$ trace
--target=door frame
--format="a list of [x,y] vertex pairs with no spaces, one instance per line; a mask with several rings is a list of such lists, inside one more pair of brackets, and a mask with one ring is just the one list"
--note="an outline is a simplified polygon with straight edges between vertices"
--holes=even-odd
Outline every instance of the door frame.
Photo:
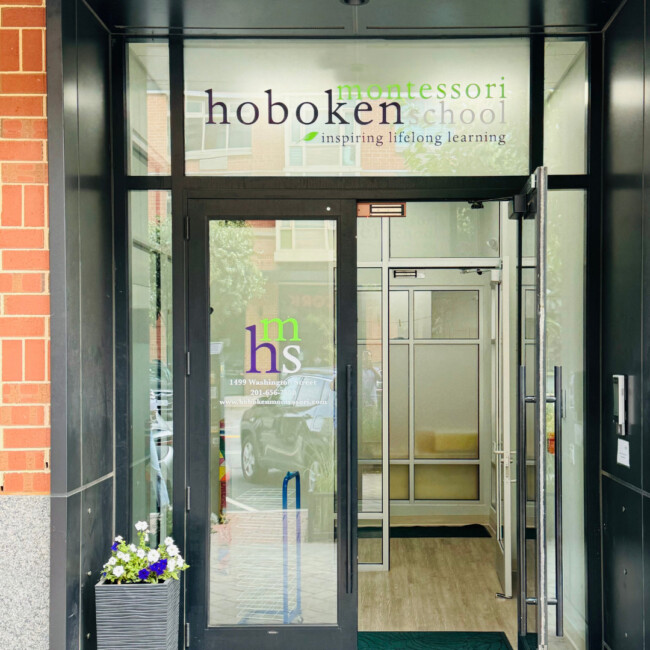
[[[406,177],[402,178],[326,177],[291,178],[259,177],[185,177],[175,187],[172,198],[175,217],[173,239],[175,264],[174,277],[175,312],[174,323],[175,338],[174,351],[175,366],[179,369],[174,378],[176,435],[174,466],[174,512],[179,513],[174,520],[174,536],[184,545],[191,536],[185,511],[187,466],[186,441],[189,409],[186,402],[189,388],[188,379],[182,371],[184,367],[188,332],[188,253],[185,235],[189,205],[196,199],[336,199],[349,202],[351,212],[359,201],[443,201],[474,200],[479,196],[485,199],[500,199],[517,195],[528,176],[503,177]],[[598,248],[600,240],[600,225],[597,213],[600,204],[587,176],[555,177],[550,175],[549,190],[580,189],[587,191],[587,248],[586,291],[587,313],[596,313],[599,302],[599,285],[595,279],[599,268]],[[590,613],[600,611],[600,573],[593,568],[600,565],[599,529],[594,527],[593,513],[599,502],[597,491],[587,489],[585,493],[585,517],[589,589],[588,594],[588,609]],[[587,329],[585,337],[585,357],[587,361],[584,386],[586,395],[599,381],[598,365],[595,360],[599,358],[599,329]],[[591,478],[590,470],[594,466],[592,447],[588,447],[585,462],[586,483],[593,485],[597,478]],[[595,398],[587,401],[587,423],[599,421]],[[590,617],[588,645],[599,638],[600,630],[597,619]],[[184,588],[181,604],[183,624],[188,621],[189,609]],[[137,178],[131,179],[130,190],[151,189]],[[179,641],[187,637],[189,630],[186,625],[179,631]]]
[[[328,199],[195,199],[188,202],[187,218],[188,264],[188,352],[186,372],[188,379],[187,475],[192,497],[186,504],[188,538],[185,551],[193,571],[186,579],[190,646],[200,648],[226,647],[233,650],[255,647],[271,650],[308,645],[316,650],[334,647],[356,649],[357,620],[356,519],[357,502],[356,463],[356,404],[354,399],[356,378],[356,283],[342,281],[352,273],[356,274],[356,202]],[[338,503],[337,542],[338,626],[313,625],[297,626],[276,625],[226,626],[211,627],[207,626],[209,587],[209,479],[210,473],[209,436],[200,435],[209,429],[210,400],[209,393],[209,248],[208,225],[212,219],[233,220],[260,219],[271,220],[332,220],[337,222],[336,251],[335,311],[337,352],[337,422],[346,424],[337,427],[337,485]]]

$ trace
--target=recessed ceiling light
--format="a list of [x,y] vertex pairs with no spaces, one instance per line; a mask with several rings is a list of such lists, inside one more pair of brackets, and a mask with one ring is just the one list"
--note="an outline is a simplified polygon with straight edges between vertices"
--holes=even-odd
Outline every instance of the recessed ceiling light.
[[368,0],[340,0],[342,3],[351,6],[360,6],[368,3],[370,1]]

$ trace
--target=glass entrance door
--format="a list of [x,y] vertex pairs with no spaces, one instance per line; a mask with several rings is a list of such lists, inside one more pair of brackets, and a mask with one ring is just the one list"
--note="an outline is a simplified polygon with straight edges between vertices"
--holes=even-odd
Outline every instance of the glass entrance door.
[[[520,347],[518,431],[518,537],[519,559],[519,634],[521,647],[542,649],[586,648],[584,536],[583,510],[584,490],[581,456],[584,414],[582,383],[584,379],[584,209],[580,194],[561,192],[549,201],[546,168],[541,168],[533,175],[524,191],[526,195],[525,212],[520,214],[519,292],[520,300]],[[572,515],[566,535],[563,525],[565,506]]]
[[356,343],[356,288],[338,280],[355,276],[354,203],[349,220],[342,217],[347,202],[329,201],[189,200],[189,226],[189,470],[188,557],[193,569],[188,581],[188,617],[192,643],[204,648],[356,647],[356,530],[354,458],[354,394]]

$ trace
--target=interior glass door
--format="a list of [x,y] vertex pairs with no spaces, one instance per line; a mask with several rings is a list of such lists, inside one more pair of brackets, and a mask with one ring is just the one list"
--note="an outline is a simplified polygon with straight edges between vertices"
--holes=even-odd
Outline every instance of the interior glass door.
[[189,585],[190,618],[204,647],[291,647],[308,632],[311,647],[348,647],[357,631],[348,611],[342,612],[342,604],[352,607],[354,538],[348,493],[352,481],[348,450],[352,442],[352,405],[354,350],[345,339],[342,314],[350,318],[354,300],[342,312],[338,278],[344,273],[345,255],[340,255],[341,223],[339,202],[312,201],[254,202],[223,201],[197,207],[190,215],[190,372],[189,485],[198,489],[190,507],[188,548],[195,567]]

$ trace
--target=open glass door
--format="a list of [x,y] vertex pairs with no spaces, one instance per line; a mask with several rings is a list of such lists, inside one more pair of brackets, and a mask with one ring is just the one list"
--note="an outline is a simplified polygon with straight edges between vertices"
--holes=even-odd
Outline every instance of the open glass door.
[[187,587],[191,647],[212,648],[356,648],[356,631],[356,455],[354,393],[356,366],[356,285],[340,281],[355,276],[355,203],[350,203],[350,219],[341,218],[347,202],[316,200],[198,200],[188,200],[189,319],[188,520],[188,559],[193,568]]
[[563,637],[562,494],[561,484],[562,394],[562,369],[558,365],[548,372],[547,327],[547,301],[548,293],[547,270],[548,231],[547,220],[547,168],[538,168],[529,180],[522,193],[526,200],[514,209],[519,215],[521,224],[519,254],[520,346],[518,431],[518,524],[519,622],[520,647],[542,650],[556,646],[549,643],[549,627],[555,637]]

